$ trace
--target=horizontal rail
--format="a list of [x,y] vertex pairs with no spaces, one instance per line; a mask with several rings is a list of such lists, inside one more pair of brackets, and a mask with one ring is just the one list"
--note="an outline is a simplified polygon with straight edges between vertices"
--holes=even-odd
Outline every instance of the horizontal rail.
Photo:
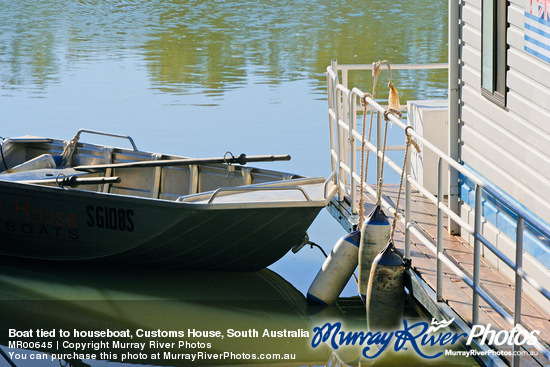
[[[472,279],[463,271],[443,252],[438,252],[437,248],[432,239],[426,236],[423,232],[419,230],[411,223],[406,223],[405,219],[402,217],[397,220],[404,226],[435,255],[446,265],[462,280],[471,288],[476,290],[477,293],[505,320],[511,325],[515,326],[513,317],[504,310],[498,303],[494,301],[492,297],[486,293],[484,289],[478,285],[474,285]],[[534,346],[542,354],[548,359],[550,359],[550,353],[541,343],[537,341]],[[394,206],[383,199],[381,201],[382,206],[394,215],[395,215],[395,210]],[[377,194],[369,185],[365,185],[365,189],[373,195]],[[523,326],[519,325],[520,328],[525,329]]]
[[[464,175],[477,185],[486,186],[486,182],[474,173],[442,151],[415,131],[411,129],[409,134],[415,139],[433,152],[456,170]],[[375,107],[380,113],[384,113],[385,109],[369,96],[365,96],[365,93],[356,88],[352,88],[359,98],[364,98],[367,102]],[[388,114],[388,119],[404,130],[408,127],[402,121],[392,114]]]
[[[407,146],[401,145],[393,145],[391,146],[386,146],[386,151],[405,151],[406,147]],[[361,146],[357,146],[356,149],[356,151],[361,151]]]
[[[513,317],[509,314],[498,304],[494,301],[492,297],[485,292],[485,290],[478,285],[474,285],[473,281],[460,269],[443,253],[439,251],[439,259],[443,262],[459,277],[471,288],[476,290],[476,291],[481,297],[484,300],[505,320],[511,325],[515,327]],[[407,226],[410,231],[413,234],[437,256],[438,255],[437,248],[428,238],[410,223]],[[534,346],[545,358],[550,360],[550,352],[537,340],[534,344]],[[525,330],[525,328],[519,323],[517,328]],[[404,219],[399,221],[404,224]]]
[[208,201],[207,204],[211,204],[218,195],[222,192],[227,192],[240,193],[244,192],[265,191],[282,191],[297,190],[301,192],[305,197],[306,201],[312,201],[307,193],[303,187],[297,186],[274,186],[270,187],[227,187],[219,188],[213,192]]
[[[405,254],[410,254],[410,245],[407,239],[412,234],[435,254],[438,261],[437,270],[438,274],[437,297],[439,301],[441,295],[439,278],[442,271],[441,264],[445,264],[473,290],[472,313],[472,323],[477,323],[479,319],[479,298],[483,300],[508,323],[521,329],[525,328],[521,325],[522,281],[524,280],[546,299],[550,301],[550,292],[524,270],[523,263],[523,242],[524,222],[545,237],[550,239],[550,226],[535,216],[468,167],[463,165],[412,129],[407,129],[407,125],[393,114],[388,114],[385,108],[358,88],[347,89],[348,71],[372,70],[374,65],[341,65],[334,61],[327,69],[329,116],[331,135],[331,157],[333,168],[337,166],[336,181],[339,187],[339,200],[343,201],[343,194],[349,191],[351,195],[351,210],[353,215],[357,215],[357,206],[354,197],[357,185],[363,181],[362,188],[376,198],[379,192],[362,180],[358,173],[356,154],[364,148],[378,156],[378,172],[380,176],[380,165],[385,164],[400,175],[404,174],[402,167],[394,162],[382,152],[381,138],[381,115],[396,125],[426,149],[434,153],[441,160],[437,174],[439,195],[441,196],[443,174],[451,168],[460,173],[476,185],[476,204],[474,210],[475,227],[466,222],[454,208],[444,203],[441,197],[439,199],[410,175],[410,159],[406,168],[406,203],[410,203],[410,186],[414,187],[438,209],[437,235],[439,247],[429,235],[420,231],[412,225],[414,219],[410,217],[410,208],[406,207],[405,218],[397,213],[393,205],[382,197],[378,198],[384,207],[395,215],[405,228]],[[517,215],[516,258],[514,262],[481,234],[482,198],[486,193],[490,195]],[[482,244],[515,272],[515,303],[513,316],[506,311],[489,291],[485,289],[480,280],[480,249]],[[449,258],[445,255],[441,240],[443,225],[443,214],[463,230],[472,235],[474,239],[474,260],[473,273],[471,277],[463,271]],[[378,133],[376,146],[369,141],[363,140],[363,135],[357,129],[357,113],[364,113],[358,101],[367,101],[367,113],[378,113]],[[391,70],[447,69],[449,65],[443,64],[399,65],[392,65]],[[535,348],[546,358],[550,360],[550,351],[537,341]],[[385,150],[403,150],[403,146],[386,146]],[[339,83],[339,71],[343,81]]]
[[534,216],[516,203],[504,195],[499,190],[494,187],[489,183],[484,186],[484,190],[516,214],[521,217],[544,236],[550,239],[550,228],[547,224],[543,223],[540,219]]
[[[453,261],[448,258],[446,254],[442,252],[438,252],[436,245],[434,245],[433,240],[424,233],[416,228],[413,223],[407,223],[403,217],[398,217],[398,221],[416,237],[420,241],[436,256],[446,265],[462,280],[471,288],[476,290],[477,293],[505,320],[512,325],[515,326],[513,317],[509,314],[486,293],[485,290],[477,285],[475,287],[471,278],[458,267]],[[550,353],[541,343],[537,341],[534,346],[540,352],[548,359],[550,360]],[[383,207],[394,215],[396,212],[394,206],[386,201],[385,199],[381,199],[381,203]],[[378,193],[368,185],[364,183],[364,189],[369,192],[374,196]],[[519,325],[520,328],[525,329],[523,326]]]
[[[487,191],[488,184],[473,172],[461,165],[413,130],[411,128],[409,132],[418,142],[422,143],[424,147],[427,147],[441,158],[467,177]],[[480,239],[481,235],[476,235],[474,228],[468,225],[447,206],[442,203],[438,203],[437,198],[431,194],[421,185],[411,177],[407,177],[407,180],[434,204],[448,215],[471,234]],[[380,158],[384,157],[384,161],[398,174],[402,174],[402,169],[387,156],[383,156],[372,143],[366,141],[365,146],[370,150],[377,154]],[[544,297],[550,300],[550,293],[524,271],[519,268],[521,277],[525,280],[541,293]],[[494,254],[515,270],[514,262],[505,256],[502,252],[499,251]],[[408,127],[400,120],[392,114],[388,114],[389,119],[404,130]],[[373,105],[379,112],[386,112],[383,108],[371,98],[367,96],[366,99],[368,103]],[[353,92],[361,98],[366,95],[357,88],[353,88]],[[353,136],[361,140],[362,136],[356,131],[352,131]],[[523,218],[537,230],[540,226],[533,225],[529,219]],[[511,205],[518,206],[509,200],[505,201]],[[496,249],[496,246],[486,246],[490,249]],[[497,198],[500,197],[506,199],[504,196],[499,194]],[[545,234],[543,226],[541,233]],[[529,217],[534,218],[530,214]]]
[[[446,205],[443,203],[439,203],[436,197],[420,184],[419,182],[409,175],[408,174],[406,178],[408,182],[420,192],[437,207],[444,211],[444,213],[448,215],[464,229],[468,232],[473,235],[475,230],[463,220]],[[384,157],[384,162],[388,164],[394,171],[400,175],[402,174],[402,169],[393,162],[387,155],[383,156],[382,152],[377,152],[377,148],[371,143],[366,141],[364,146],[369,150],[376,154],[381,158]],[[362,137],[357,131],[353,131],[353,136],[359,139],[362,139]],[[359,181],[360,177],[356,175],[356,180]],[[349,167],[346,166],[342,168],[349,170]]]
[[[433,63],[429,64],[399,64],[391,65],[391,70],[419,70],[442,69],[448,69],[448,63]],[[361,65],[349,64],[337,64],[337,70],[347,70],[354,71],[367,70],[371,70],[374,68],[373,64],[365,64]]]
[[[508,266],[513,269],[515,268],[514,262],[510,259],[496,247],[492,244],[483,236],[479,234],[473,234],[488,248],[501,260]],[[518,270],[519,275],[544,296],[550,301],[550,292],[543,288],[541,284],[531,277],[520,267]]]

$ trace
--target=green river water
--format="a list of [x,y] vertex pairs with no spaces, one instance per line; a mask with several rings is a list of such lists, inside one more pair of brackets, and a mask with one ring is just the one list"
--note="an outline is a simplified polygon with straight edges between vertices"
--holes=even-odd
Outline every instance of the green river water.
[[[333,58],[342,64],[371,63],[384,58],[394,64],[447,62],[447,3],[443,1],[390,2],[378,0],[289,1],[71,0],[0,1],[0,137],[31,135],[70,139],[80,127],[132,136],[141,150],[197,157],[220,156],[227,152],[254,154],[291,154],[291,162],[266,163],[263,167],[313,176],[330,175],[325,70]],[[325,258],[319,250],[306,248],[296,254],[289,253],[278,262],[259,274],[186,274],[161,269],[139,270],[98,269],[52,266],[5,261],[0,264],[0,294],[5,305],[4,320],[18,320],[20,327],[59,329],[114,328],[173,329],[193,327],[208,330],[225,323],[234,328],[274,328],[273,323],[296,329],[307,326],[304,295]],[[446,71],[395,72],[394,81],[403,99],[446,98]],[[307,233],[329,253],[336,240],[346,232],[324,210]],[[261,352],[274,353],[294,344],[292,337],[252,342]],[[407,364],[421,366],[429,361],[399,356],[377,365]],[[17,359],[16,366],[54,366],[61,362]],[[369,91],[371,80],[366,73],[350,82]],[[298,364],[327,363],[325,356],[311,354]],[[223,344],[224,350],[247,350],[248,339],[240,339],[241,345]],[[91,366],[121,366],[125,363],[85,360]],[[355,283],[350,282],[344,292],[345,297],[357,295]],[[196,365],[191,362],[171,362],[167,358],[159,365]],[[215,364],[250,363],[241,358]],[[89,138],[94,142],[110,144],[110,140]],[[2,335],[0,344],[7,345],[8,335]],[[303,351],[301,344],[288,350]],[[0,357],[0,367],[8,364]]]

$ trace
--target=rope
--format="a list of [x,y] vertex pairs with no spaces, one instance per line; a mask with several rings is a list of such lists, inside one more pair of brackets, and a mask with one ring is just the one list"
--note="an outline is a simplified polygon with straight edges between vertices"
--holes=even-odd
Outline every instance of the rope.
[[409,134],[409,129],[413,129],[412,126],[407,126],[405,130],[406,138],[406,144],[405,155],[403,163],[401,176],[396,205],[393,223],[392,224],[392,228],[389,242],[393,242],[394,235],[396,226],[397,220],[400,214],[399,211],[400,198],[401,196],[403,183],[403,179],[405,175],[406,169],[406,164],[411,144],[414,145],[415,149],[420,153],[420,149],[416,142],[412,140],[411,136]]
[[388,107],[384,113],[385,127],[383,147],[383,152],[381,165],[380,178],[378,184],[377,201],[376,205],[380,205],[381,201],[382,190],[383,184],[383,174],[385,163],[386,146],[389,116],[389,112],[399,116],[401,119],[402,115],[400,111],[399,112],[400,106],[398,93],[392,82],[391,67],[390,63],[385,60],[380,62],[382,64],[386,64],[388,68],[389,74],[389,81],[388,86],[390,90],[388,98]]
[[62,159],[60,165],[61,166],[70,165],[71,163],[72,157],[79,139],[79,135],[78,134],[69,141],[65,146],[64,149],[62,153]]
[[[371,95],[367,93],[361,98],[361,102],[364,107],[363,116],[363,124],[361,146],[361,161],[360,184],[360,190],[359,213],[359,222],[358,226],[361,228],[364,217],[364,195],[363,197],[364,188],[363,186],[366,181],[365,165],[364,161],[365,149],[365,142],[366,118],[368,103],[366,100],[367,96],[374,99],[375,98]],[[370,143],[372,128],[372,119],[373,113],[371,113],[371,121],[370,125],[368,139]],[[368,168],[368,159],[370,150],[367,151],[366,162],[367,170]]]
[[[365,141],[366,119],[368,103],[365,98],[369,97],[374,100],[376,93],[377,79],[381,72],[381,64],[388,61],[381,61],[374,62],[372,71],[373,81],[372,95],[368,93],[364,94],[361,99],[361,103],[364,107],[363,116],[362,143],[361,154],[361,169],[360,190],[359,213],[359,228],[361,228],[364,218],[364,184],[367,180],[368,166],[370,150],[367,150],[366,155],[366,163],[364,158],[365,148]],[[371,141],[374,111],[370,115],[368,141]],[[390,72],[390,79],[391,77],[391,70]]]
[[[381,71],[381,66],[385,64],[387,66],[389,74],[389,81],[388,85],[389,89],[388,103],[388,107],[384,114],[385,126],[382,157],[380,176],[377,191],[377,200],[376,205],[380,205],[383,185],[383,175],[385,160],[387,140],[388,124],[389,119],[388,114],[392,113],[401,117],[399,98],[398,93],[392,82],[391,65],[387,60],[374,62],[372,71],[373,79],[373,95],[366,93],[361,99],[361,103],[364,107],[363,116],[362,148],[361,149],[361,171],[360,190],[359,213],[359,227],[361,227],[364,218],[364,207],[363,186],[367,179],[368,163],[370,150],[367,151],[366,158],[366,163],[364,158],[365,142],[366,118],[368,104],[365,97],[375,98],[377,78]],[[371,137],[374,112],[371,112],[368,140],[370,143]]]
[[379,181],[378,183],[377,200],[376,204],[377,206],[381,204],[381,199],[383,183],[383,175],[385,163],[386,142],[387,140],[388,123],[388,119],[386,114],[384,114],[385,120],[385,128],[383,144],[383,150],[380,175]]

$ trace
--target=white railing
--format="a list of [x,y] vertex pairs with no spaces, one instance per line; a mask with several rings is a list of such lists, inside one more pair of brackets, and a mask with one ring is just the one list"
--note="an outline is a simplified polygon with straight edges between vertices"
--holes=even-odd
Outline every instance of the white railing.
[[[544,223],[523,208],[510,200],[482,178],[443,152],[412,129],[408,129],[409,135],[436,155],[439,161],[437,173],[438,185],[438,193],[436,197],[410,175],[411,169],[411,158],[407,157],[405,189],[405,202],[404,217],[398,219],[405,229],[405,258],[410,260],[410,235],[412,234],[435,254],[437,263],[436,293],[437,301],[442,301],[443,263],[447,266],[473,290],[472,325],[479,324],[479,303],[480,297],[509,324],[524,329],[521,323],[522,296],[523,281],[527,282],[544,297],[550,301],[550,292],[529,275],[523,268],[523,248],[524,222],[527,222],[544,236],[550,239],[550,228]],[[359,102],[364,97],[371,108],[370,113],[377,113],[378,132],[375,146],[369,141],[364,141],[365,148],[378,156],[378,183],[382,160],[398,174],[402,174],[401,166],[382,153],[382,117],[386,109],[359,89],[347,87],[348,72],[352,70],[371,70],[373,65],[339,65],[334,61],[327,69],[328,106],[330,137],[330,151],[332,170],[336,172],[335,182],[338,186],[337,199],[342,202],[345,196],[349,194],[351,215],[357,215],[358,209],[356,188],[360,186],[361,180],[357,156],[358,146],[357,141],[362,142],[362,132],[357,130],[357,119]],[[510,259],[481,234],[482,212],[482,191],[485,191],[517,215],[516,254],[514,259]],[[513,316],[509,314],[499,303],[480,283],[480,261],[482,243],[515,272],[515,299]],[[443,201],[444,196],[443,175],[447,175],[452,170],[459,172],[475,184],[474,227],[467,223]],[[464,231],[472,235],[474,239],[474,260],[472,277],[469,276],[444,254],[443,247],[444,213]],[[414,226],[411,216],[411,187],[416,189],[437,207],[437,236],[435,246],[432,239]],[[405,69],[446,69],[448,64],[427,64],[425,65],[392,65],[392,70]],[[404,131],[408,126],[392,114],[387,114],[390,121]],[[550,351],[539,342],[534,346],[546,359],[550,360]],[[378,192],[365,182],[362,189],[376,197]],[[394,206],[381,198],[382,205],[391,212],[395,213]],[[519,366],[519,357],[514,357],[514,366]],[[514,346],[514,352],[520,347]],[[343,80],[341,84],[339,74]]]

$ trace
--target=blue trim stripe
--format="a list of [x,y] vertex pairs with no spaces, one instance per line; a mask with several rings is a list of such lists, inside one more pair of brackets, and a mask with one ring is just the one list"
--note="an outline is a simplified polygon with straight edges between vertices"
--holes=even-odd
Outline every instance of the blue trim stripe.
[[390,225],[390,223],[387,217],[383,211],[381,209],[380,205],[377,205],[373,210],[368,216],[365,223],[368,225],[379,225],[381,226]]
[[546,20],[530,13],[526,11],[525,14],[526,17],[541,24],[545,26],[550,27],[550,21],[546,21]]
[[360,230],[356,230],[356,231],[350,233],[344,236],[344,240],[355,246],[359,248],[360,246],[360,238],[361,234]]
[[545,61],[550,63],[550,57],[549,57],[534,50],[526,46],[524,46],[524,50],[533,55]]
[[394,246],[393,242],[389,242],[383,250],[382,249],[382,254],[378,262],[378,266],[382,266],[397,267],[404,266],[404,263],[401,257],[397,253],[397,251]]
[[549,38],[550,40],[550,33],[546,32],[543,30],[539,28],[532,26],[531,24],[525,23],[525,29],[529,30],[529,31],[540,35],[546,38]]
[[[524,39],[526,43],[524,46],[524,50],[546,62],[550,63],[550,56],[545,51],[550,51],[550,22],[538,16],[525,11],[525,20],[524,24],[525,30]],[[537,35],[543,38],[543,40],[538,40],[532,36]],[[534,46],[541,49],[541,50],[536,50],[532,47]]]
[[[539,41],[534,38],[527,35],[524,36],[525,41],[529,42],[543,49],[548,50],[550,51],[550,44]],[[549,41],[550,43],[550,38]]]
[[[482,196],[482,204],[483,216],[502,233],[514,241],[516,235],[517,215],[484,190]],[[550,238],[546,238],[528,223],[525,223],[524,240],[524,249],[534,257],[542,264],[550,269]],[[463,201],[473,208],[474,202],[474,184],[467,177],[460,175],[462,182],[460,190],[460,196]],[[518,203],[518,206],[524,206]],[[510,200],[515,201],[511,197]]]

